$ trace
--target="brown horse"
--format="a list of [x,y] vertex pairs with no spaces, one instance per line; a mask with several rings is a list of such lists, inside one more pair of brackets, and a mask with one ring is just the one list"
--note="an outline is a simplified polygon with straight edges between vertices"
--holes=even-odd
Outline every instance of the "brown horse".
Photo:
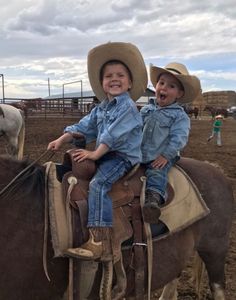
[[196,120],[198,118],[199,110],[197,107],[193,107],[185,106],[184,107],[185,112],[189,115],[190,119],[193,115]]
[[207,104],[203,110],[204,111],[208,111],[211,115],[212,119],[214,119],[216,115],[220,115],[219,114],[223,115],[224,118],[227,118],[228,117],[228,113],[227,109],[216,107],[210,106],[208,105]]
[[[1,192],[6,185],[30,163],[6,158],[0,158],[0,209],[1,213],[0,224],[0,266],[1,270],[0,277],[0,300],[10,299],[15,300],[57,300],[62,299],[68,283],[68,260],[64,258],[54,258],[50,236],[48,237],[47,254],[48,270],[51,281],[47,279],[44,272],[42,259],[44,232],[44,191],[45,167],[38,165],[32,166],[7,189]],[[225,300],[224,292],[225,280],[224,267],[229,241],[233,210],[233,198],[231,186],[221,171],[209,164],[191,159],[183,158],[181,165],[195,183],[211,211],[209,215],[181,231],[160,240],[153,240],[153,266],[152,289],[161,288],[179,276],[186,265],[190,256],[196,250],[205,264],[208,274],[213,299]],[[134,271],[130,266],[131,249],[127,247],[123,250],[124,264],[128,280],[128,285],[126,290],[127,296],[134,294]],[[97,275],[94,282],[93,294],[90,299],[99,299],[98,291],[99,279]],[[168,300],[175,299],[169,296]],[[80,282],[81,286],[86,283]]]

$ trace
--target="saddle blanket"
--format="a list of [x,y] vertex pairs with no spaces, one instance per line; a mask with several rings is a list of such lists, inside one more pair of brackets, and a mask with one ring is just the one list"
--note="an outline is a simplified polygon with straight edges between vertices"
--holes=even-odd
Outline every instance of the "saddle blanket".
[[185,228],[190,225],[204,217],[210,213],[210,211],[194,183],[188,175],[181,168],[176,165],[170,169],[168,176],[168,180],[173,189],[175,193],[174,198],[169,204],[161,208],[161,214],[160,219],[168,228],[170,233],[178,231]]
[[[169,203],[161,208],[161,214],[160,219],[167,227],[169,231],[168,234],[170,234],[185,228],[209,214],[209,210],[195,185],[186,173],[178,166],[173,166],[168,174],[169,183],[172,187],[174,191],[174,199]],[[56,257],[61,256],[71,243],[71,238],[72,230],[70,227],[70,223],[68,220],[68,205],[62,195],[62,185],[60,181],[58,181],[56,171],[56,164],[52,162],[47,162],[46,164],[48,199],[50,223],[54,253]]]

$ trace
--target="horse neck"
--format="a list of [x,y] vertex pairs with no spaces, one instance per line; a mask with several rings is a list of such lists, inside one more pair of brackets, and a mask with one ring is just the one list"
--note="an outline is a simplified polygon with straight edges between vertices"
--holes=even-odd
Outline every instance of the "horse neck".
[[[1,170],[0,175],[0,191],[9,184],[8,188],[0,196],[0,206],[3,208],[12,205],[12,210],[19,206],[19,210],[24,205],[32,206],[36,206],[43,203],[42,199],[44,196],[43,183],[44,185],[44,176],[43,169],[37,166],[36,167],[32,166],[33,167],[27,169],[28,163],[23,161],[19,161],[12,159],[0,159],[0,166]],[[34,200],[32,203],[32,198]]]

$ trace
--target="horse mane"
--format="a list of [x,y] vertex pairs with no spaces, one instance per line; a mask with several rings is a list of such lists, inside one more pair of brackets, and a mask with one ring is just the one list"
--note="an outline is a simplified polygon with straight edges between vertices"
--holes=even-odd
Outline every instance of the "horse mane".
[[36,196],[37,192],[38,193],[42,194],[44,183],[44,172],[45,168],[37,164],[30,166],[24,173],[24,170],[32,163],[28,160],[17,160],[12,158],[1,156],[0,159],[0,168],[4,177],[0,177],[0,193],[5,186],[15,178],[18,174],[22,172],[22,176],[21,174],[0,196],[5,198],[10,197],[18,198],[19,196],[18,192],[20,191],[21,195],[28,195],[33,189]]

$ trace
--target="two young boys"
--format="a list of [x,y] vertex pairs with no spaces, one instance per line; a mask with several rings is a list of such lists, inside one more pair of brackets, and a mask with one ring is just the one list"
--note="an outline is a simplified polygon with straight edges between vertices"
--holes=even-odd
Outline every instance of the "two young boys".
[[85,137],[87,143],[96,139],[96,149],[92,151],[81,149],[76,150],[73,159],[78,162],[88,159],[94,160],[97,166],[97,170],[90,183],[88,201],[89,206],[88,223],[90,237],[88,241],[79,248],[68,249],[66,254],[83,259],[100,259],[103,253],[103,238],[112,226],[112,202],[108,194],[114,182],[130,170],[133,165],[141,162],[146,165],[147,187],[144,209],[144,222],[157,223],[160,213],[159,205],[165,202],[165,193],[168,171],[178,158],[179,152],[186,144],[190,127],[190,121],[183,109],[178,105],[177,101],[187,102],[195,98],[201,87],[197,78],[189,75],[185,66],[175,63],[167,65],[164,69],[156,67],[151,67],[151,80],[156,89],[157,103],[148,105],[142,109],[140,115],[134,102],[143,95],[147,85],[147,74],[143,57],[136,46],[126,43],[109,43],[93,48],[88,55],[88,74],[91,86],[96,96],[102,102],[78,123],[65,128],[63,135],[49,144],[48,149],[57,150],[65,143],[72,142],[74,131]]

